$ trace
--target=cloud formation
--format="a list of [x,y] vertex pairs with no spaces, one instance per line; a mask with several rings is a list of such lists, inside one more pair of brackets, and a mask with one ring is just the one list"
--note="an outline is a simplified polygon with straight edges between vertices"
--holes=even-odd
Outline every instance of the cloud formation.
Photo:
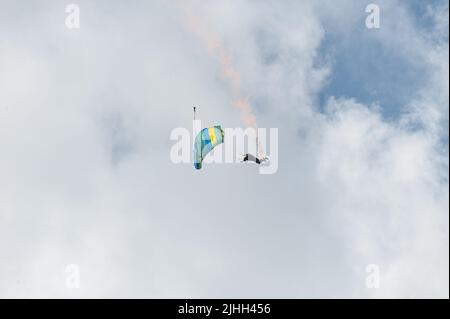
[[[15,2],[3,3],[0,18],[0,257],[0,296],[5,297],[382,297],[448,297],[448,202],[448,2],[431,3],[424,11],[416,11],[399,1],[381,1],[381,29],[365,29],[365,4],[344,0],[332,7],[326,1],[265,3],[242,1],[214,3],[191,1],[185,5],[204,20],[233,59],[233,68],[239,72],[240,95],[247,97],[260,127],[279,127],[279,171],[273,175],[258,175],[254,167],[234,165],[206,165],[202,171],[194,171],[191,165],[176,165],[170,162],[170,131],[177,127],[191,128],[192,105],[199,105],[200,116],[204,125],[220,123],[225,127],[242,127],[239,111],[231,107],[235,98],[221,75],[221,65],[205,51],[200,39],[186,28],[183,10],[170,1],[136,1],[132,5],[117,1],[79,1],[82,28],[69,31],[65,26],[65,8],[61,3],[45,1],[24,7]],[[368,289],[365,285],[367,264],[380,266],[380,289]],[[66,289],[67,264],[80,265],[80,289]],[[405,70],[414,70],[393,80],[381,74],[395,61],[402,61]],[[361,70],[350,92],[335,83],[356,72]],[[377,62],[368,51],[359,49],[366,44],[380,52]],[[358,57],[353,65],[341,63],[342,54]],[[385,96],[398,95],[395,113]],[[364,63],[380,67],[372,74]],[[421,70],[422,81],[416,82],[416,70]],[[367,93],[377,89],[377,93],[366,99]],[[391,86],[400,88],[398,94],[392,93]],[[418,90],[407,90],[409,82]]]

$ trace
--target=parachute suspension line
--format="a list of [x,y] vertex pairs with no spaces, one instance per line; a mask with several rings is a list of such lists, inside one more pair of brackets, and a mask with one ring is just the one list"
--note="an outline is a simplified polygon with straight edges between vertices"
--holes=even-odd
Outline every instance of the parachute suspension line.
[[261,150],[258,137],[259,137],[258,134],[257,130],[256,132],[256,154],[254,154],[258,157],[261,157]]
[[259,140],[259,136],[257,131],[256,140],[257,152],[258,158],[263,159],[261,158],[266,158],[266,154],[263,147],[260,143]]

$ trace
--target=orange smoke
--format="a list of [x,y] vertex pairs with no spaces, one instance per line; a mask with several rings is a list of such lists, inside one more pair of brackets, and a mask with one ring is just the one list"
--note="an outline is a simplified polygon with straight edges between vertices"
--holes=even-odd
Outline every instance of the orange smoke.
[[206,46],[209,54],[217,60],[221,67],[222,74],[229,82],[231,88],[233,99],[233,106],[239,110],[241,114],[241,119],[246,126],[251,127],[257,130],[256,118],[250,104],[246,98],[242,96],[240,86],[240,76],[238,72],[233,66],[231,57],[221,45],[215,34],[210,31],[202,22],[199,18],[194,15],[190,9],[184,7],[187,24],[190,30],[198,36]]

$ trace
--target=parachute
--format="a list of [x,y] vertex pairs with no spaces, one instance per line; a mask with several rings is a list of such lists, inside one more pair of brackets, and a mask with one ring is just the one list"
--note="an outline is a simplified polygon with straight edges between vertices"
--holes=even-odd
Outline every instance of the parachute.
[[213,127],[205,128],[201,130],[196,137],[194,143],[193,149],[194,167],[197,169],[201,169],[203,160],[209,152],[213,150],[216,146],[224,142],[224,132],[221,128],[221,126],[215,126]]

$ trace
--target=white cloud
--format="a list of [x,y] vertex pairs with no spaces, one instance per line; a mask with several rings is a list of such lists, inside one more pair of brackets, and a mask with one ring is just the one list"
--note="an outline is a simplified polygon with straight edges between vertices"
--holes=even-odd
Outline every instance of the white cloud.
[[422,131],[412,132],[391,124],[384,122],[378,113],[362,105],[346,100],[331,100],[329,104],[330,114],[326,119],[320,138],[317,173],[326,190],[323,196],[327,198],[330,206],[326,211],[330,218],[331,228],[339,229],[345,234],[349,250],[347,258],[368,264],[375,263],[381,267],[381,288],[374,291],[374,296],[387,297],[442,297],[448,286],[448,227],[444,226],[448,224],[448,183],[442,179],[442,171],[436,168],[436,160],[442,156],[434,150],[434,140]]
[[[383,17],[381,31],[373,38],[404,53],[405,59],[417,60],[428,69],[426,86],[409,100],[408,110],[399,120],[385,120],[379,112],[383,105],[364,105],[351,99],[331,97],[324,112],[318,112],[317,95],[333,73],[332,63],[320,60],[327,55],[319,51],[324,35],[332,28],[346,35],[357,29],[360,17],[345,1],[333,9],[320,4],[292,2],[258,4],[252,1],[226,2],[216,6],[192,1],[192,9],[209,23],[231,54],[242,77],[243,92],[251,98],[260,126],[279,127],[279,173],[263,177],[250,167],[231,165],[208,165],[198,173],[189,166],[171,164],[169,130],[179,126],[191,127],[192,105],[200,105],[200,115],[205,125],[219,121],[227,127],[240,126],[238,112],[229,106],[231,99],[216,62],[207,53],[201,42],[185,27],[181,10],[170,2],[138,2],[131,7],[113,1],[95,3],[80,1],[81,29],[66,30],[64,7],[51,2],[22,10],[15,2],[3,6],[0,22],[0,219],[0,296],[57,297],[448,297],[448,139],[442,147],[443,127],[448,126],[448,43],[417,32],[407,13],[398,2],[383,2],[402,14]],[[382,277],[378,291],[365,289],[366,264],[379,264]],[[64,269],[69,264],[80,264],[80,290],[66,290]],[[436,17],[438,34],[449,20],[431,7],[429,14]],[[390,24],[411,27],[407,34],[389,31]],[[418,117],[423,125],[411,130]]]

